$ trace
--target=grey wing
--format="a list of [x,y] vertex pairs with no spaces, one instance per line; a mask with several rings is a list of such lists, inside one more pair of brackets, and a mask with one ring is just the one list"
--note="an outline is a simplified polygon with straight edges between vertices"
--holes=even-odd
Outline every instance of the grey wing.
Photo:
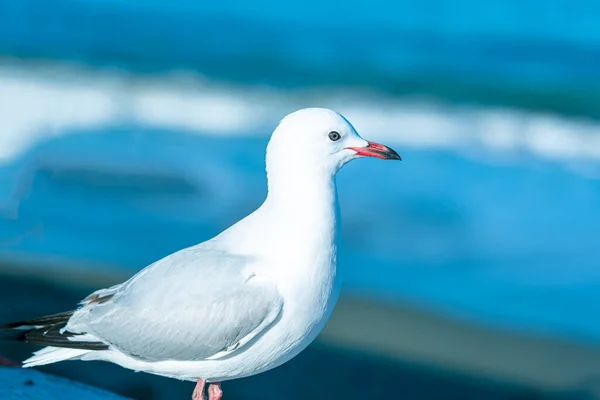
[[212,250],[195,251],[191,248],[175,254],[151,266],[121,286],[105,301],[85,305],[72,316],[66,329],[71,332],[89,335],[128,355],[148,361],[177,360],[196,360],[220,358],[240,349],[252,339],[266,331],[279,316],[283,303],[275,285],[268,279],[254,276],[248,277],[241,272],[249,260]]

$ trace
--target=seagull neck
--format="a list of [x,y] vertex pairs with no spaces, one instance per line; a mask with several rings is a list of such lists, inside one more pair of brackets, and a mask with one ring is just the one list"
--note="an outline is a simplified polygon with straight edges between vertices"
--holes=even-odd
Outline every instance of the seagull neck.
[[268,195],[265,203],[269,205],[268,208],[279,218],[290,218],[294,219],[315,216],[319,218],[325,218],[330,215],[335,218],[335,207],[337,199],[335,180],[333,176],[329,174],[299,174],[282,177],[268,175]]
[[280,180],[276,176],[269,175],[269,193],[265,202],[263,211],[268,224],[263,225],[265,235],[257,242],[262,254],[267,254],[270,260],[266,265],[276,266],[265,272],[279,282],[279,290],[297,299],[303,306],[320,310],[315,316],[324,315],[333,305],[324,299],[337,299],[338,286],[336,261],[338,212],[335,180],[333,174],[304,173],[296,175],[287,175]]

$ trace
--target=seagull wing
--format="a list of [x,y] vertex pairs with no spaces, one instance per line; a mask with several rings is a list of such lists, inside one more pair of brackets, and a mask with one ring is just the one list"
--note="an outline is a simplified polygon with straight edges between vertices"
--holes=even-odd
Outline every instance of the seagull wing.
[[70,319],[63,331],[82,340],[99,341],[130,356],[147,361],[178,360],[185,361],[220,358],[230,355],[267,330],[280,315],[283,302],[274,283],[265,278],[248,274],[246,268],[253,260],[222,251],[204,248],[200,246],[182,250],[148,267],[123,284],[91,297]]

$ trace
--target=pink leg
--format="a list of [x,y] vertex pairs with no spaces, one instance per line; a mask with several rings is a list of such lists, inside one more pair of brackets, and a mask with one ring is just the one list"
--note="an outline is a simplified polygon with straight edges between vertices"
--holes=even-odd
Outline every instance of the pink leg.
[[221,389],[221,383],[219,382],[214,382],[209,385],[208,392],[209,396],[209,400],[221,400],[223,395],[223,391]]
[[205,384],[205,380],[201,379],[199,379],[193,392],[192,396],[192,400],[205,400],[204,391]]

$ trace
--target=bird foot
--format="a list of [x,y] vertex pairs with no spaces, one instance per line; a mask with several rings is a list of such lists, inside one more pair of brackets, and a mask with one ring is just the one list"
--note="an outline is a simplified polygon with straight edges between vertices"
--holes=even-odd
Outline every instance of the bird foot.
[[222,391],[220,386],[221,384],[220,382],[210,383],[208,390],[209,398],[209,400],[221,400],[223,395],[223,391]]
[[[208,389],[208,394],[209,400],[221,400],[223,395],[223,391],[222,391],[220,386],[220,382],[216,382],[214,383],[210,383]],[[192,395],[192,400],[206,400],[205,393],[204,395],[204,390],[206,382],[204,379],[199,379],[196,385]]]
[[204,393],[205,381],[206,380],[200,379],[199,379],[196,385],[192,395],[192,400],[206,400]]

